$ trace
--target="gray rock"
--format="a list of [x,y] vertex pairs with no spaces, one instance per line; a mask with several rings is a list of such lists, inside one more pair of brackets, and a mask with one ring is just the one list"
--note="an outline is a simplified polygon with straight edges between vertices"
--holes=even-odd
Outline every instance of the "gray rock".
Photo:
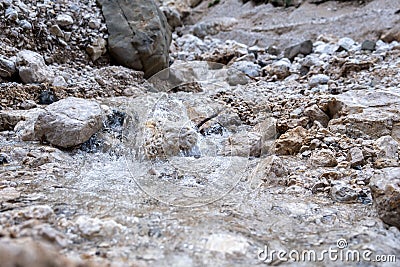
[[303,113],[305,113],[303,114],[311,119],[309,120],[320,122],[322,126],[327,127],[330,119],[328,115],[324,112],[316,105],[315,104],[305,109]]
[[357,147],[355,147],[350,149],[347,155],[347,159],[350,163],[350,166],[353,167],[359,166],[364,164],[364,158],[363,153],[361,149]]
[[288,174],[287,168],[281,158],[275,155],[271,155],[261,160],[257,167],[257,172],[251,178],[250,184],[252,188],[257,187],[260,183],[265,182],[269,185],[284,185]]
[[24,83],[38,83],[46,81],[50,75],[50,71],[46,65],[44,60],[42,56],[35,52],[28,50],[22,50],[17,54],[16,65],[19,72],[19,76]]
[[322,74],[318,74],[314,75],[310,78],[309,83],[310,87],[315,87],[321,84],[327,84],[330,78],[329,77],[329,76]]
[[182,21],[180,13],[175,9],[177,8],[167,6],[163,6],[159,8],[162,11],[166,18],[168,23],[172,28],[173,29],[177,27],[182,25]]
[[11,77],[16,71],[15,62],[10,59],[7,58],[0,55],[0,77],[7,78],[7,77]]
[[63,27],[68,26],[73,24],[74,22],[73,18],[71,16],[67,14],[61,14],[56,17],[56,22],[59,26]]
[[246,76],[243,72],[235,68],[229,68],[227,72],[227,81],[230,86],[243,85],[249,83],[250,79],[250,78]]
[[198,5],[199,4],[201,4],[199,3],[203,1],[201,0],[188,0],[188,2],[189,6],[193,8],[194,7]]
[[18,20],[18,12],[14,9],[12,7],[8,7],[10,8],[7,8],[5,12],[5,16],[7,20],[14,21]]
[[361,50],[365,50],[374,51],[376,46],[376,42],[368,40],[367,40],[363,42],[361,46]]
[[288,58],[291,60],[293,60],[297,55],[302,54],[305,56],[311,54],[313,49],[313,44],[311,40],[307,40],[296,45],[286,48],[284,52],[284,57]]
[[371,179],[370,186],[375,206],[381,219],[386,223],[400,228],[400,168],[386,168],[376,172]]
[[56,76],[53,81],[52,84],[53,86],[58,87],[67,87],[68,85],[64,78],[65,77],[60,76]]
[[236,63],[232,64],[232,68],[235,68],[243,72],[247,75],[251,77],[256,77],[260,76],[261,67],[258,65],[252,62],[248,61],[240,61],[238,62],[234,62]]
[[31,30],[32,28],[32,24],[26,20],[20,20],[19,23],[18,23],[21,28],[25,30]]
[[339,48],[339,45],[333,44],[327,44],[323,42],[317,42],[316,44],[315,42],[315,47],[314,52],[320,54],[326,54],[331,55],[335,53]]
[[42,140],[46,140],[54,145],[66,148],[75,146],[83,143],[88,140],[91,136],[102,128],[102,110],[97,102],[71,97],[54,103],[45,108],[46,112],[39,115],[34,127],[35,135]]
[[382,136],[375,141],[373,145],[377,155],[377,158],[375,162],[375,166],[379,168],[391,167],[395,167],[399,165],[398,160],[398,144],[396,140],[395,140],[390,136]]
[[290,69],[291,65],[290,61],[286,58],[284,58],[280,60],[275,62],[274,63],[263,68],[264,75],[275,76],[279,79],[283,79],[289,76],[290,74]]
[[95,61],[105,54],[107,50],[106,47],[107,43],[104,39],[99,37],[90,45],[86,48],[86,51],[90,56],[93,62],[94,61]]
[[58,37],[64,37],[64,34],[60,27],[57,25],[53,25],[49,28],[49,32],[54,35]]
[[336,201],[341,202],[345,202],[349,203],[354,202],[358,199],[358,193],[352,186],[345,182],[340,181],[331,186],[331,197]]
[[352,39],[348,37],[343,37],[345,38],[341,38],[338,42],[338,45],[342,48],[347,51],[351,50],[353,45],[355,44],[355,41]]
[[337,161],[335,155],[332,150],[326,149],[322,149],[313,152],[310,158],[310,161],[311,165],[318,167],[334,167],[337,165]]
[[165,68],[167,68],[169,63],[169,48],[171,41],[171,33],[165,17],[153,0],[144,0],[130,1],[112,0],[108,1],[104,0],[99,0],[107,26],[110,35],[108,41],[109,49],[111,54],[118,63],[124,66],[132,68],[136,70],[144,71],[146,79]]

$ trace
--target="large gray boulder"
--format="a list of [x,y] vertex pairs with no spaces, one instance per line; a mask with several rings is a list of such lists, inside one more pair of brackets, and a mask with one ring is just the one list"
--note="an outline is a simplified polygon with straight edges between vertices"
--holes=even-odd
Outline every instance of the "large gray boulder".
[[83,143],[102,128],[102,110],[97,102],[71,97],[66,99],[56,102],[46,107],[45,112],[39,115],[34,127],[35,135],[37,137],[41,140],[47,141],[56,146],[66,148],[75,146]]
[[144,72],[146,78],[151,76],[169,66],[169,48],[171,41],[171,31],[164,15],[156,5],[153,0],[137,0],[133,1],[119,0],[97,0],[102,8],[103,15],[106,21],[109,34],[108,44],[110,53],[115,60],[120,64],[127,67]]

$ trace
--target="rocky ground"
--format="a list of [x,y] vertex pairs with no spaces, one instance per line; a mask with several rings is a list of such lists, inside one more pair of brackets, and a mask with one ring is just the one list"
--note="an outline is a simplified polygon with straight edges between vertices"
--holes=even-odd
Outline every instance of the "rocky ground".
[[[370,251],[374,260],[377,255],[391,255],[400,261],[400,177],[399,152],[400,132],[400,2],[385,0],[357,1],[208,1],[194,0],[156,1],[166,18],[159,19],[155,6],[147,3],[142,22],[153,16],[149,27],[136,22],[121,30],[131,34],[141,29],[148,31],[165,31],[153,36],[162,44],[155,48],[141,35],[127,43],[114,32],[120,22],[110,24],[106,1],[40,1],[0,0],[0,266],[251,266],[264,264],[259,252],[267,246],[271,250],[321,250],[338,247],[338,240],[344,239],[347,244],[342,250]],[[269,265],[340,266],[356,263],[337,260],[286,262],[275,258],[266,260]],[[356,264],[363,266],[397,266],[395,262],[362,261]],[[168,44],[170,69],[151,76],[154,71],[168,63],[163,52]],[[132,68],[119,66],[125,55],[135,55],[124,63]],[[170,39],[165,20],[170,24],[172,33]],[[137,13],[123,15],[128,20]]]

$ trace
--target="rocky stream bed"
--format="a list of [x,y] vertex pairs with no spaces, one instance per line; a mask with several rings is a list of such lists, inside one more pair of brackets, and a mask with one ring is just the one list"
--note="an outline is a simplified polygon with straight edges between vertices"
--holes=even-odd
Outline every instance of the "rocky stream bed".
[[0,0],[0,266],[261,266],[265,265],[300,266],[397,266],[400,259],[400,172],[399,152],[400,129],[400,2],[385,0],[355,1],[309,1],[172,0],[156,1]]

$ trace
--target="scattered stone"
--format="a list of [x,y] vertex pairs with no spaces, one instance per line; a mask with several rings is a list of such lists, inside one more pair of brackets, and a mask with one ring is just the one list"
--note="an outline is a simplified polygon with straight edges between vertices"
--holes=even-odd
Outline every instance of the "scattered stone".
[[[52,85],[56,87],[67,87],[68,85],[63,76],[56,76],[53,81]],[[47,98],[43,96],[43,95],[40,96],[44,99],[42,100],[46,99]],[[49,99],[49,98],[48,96],[47,99],[51,101],[53,99]],[[53,101],[51,102],[56,102],[54,101]],[[51,104],[50,102],[49,104]]]
[[333,151],[329,149],[322,149],[313,152],[310,158],[310,161],[311,165],[318,167],[334,167],[337,165],[337,161],[335,155]]
[[368,40],[367,40],[363,42],[361,46],[361,50],[365,50],[374,51],[376,46],[376,42]]
[[169,66],[169,56],[168,52],[171,41],[171,33],[165,17],[153,0],[125,1],[114,0],[110,1],[101,0],[98,1],[101,6],[107,24],[107,28],[110,35],[108,41],[109,48],[110,52],[116,61],[122,65],[128,67],[138,70],[144,71],[145,77],[149,77]]
[[230,86],[243,85],[244,85],[250,82],[250,78],[247,76],[241,71],[235,68],[229,68],[227,72],[227,81]]
[[19,25],[22,29],[27,30],[32,30],[32,24],[26,20],[21,20],[19,23]]
[[358,198],[358,192],[350,185],[345,182],[339,181],[337,181],[332,185],[331,190],[331,195],[332,199],[336,201],[341,202],[349,203],[356,202]]
[[347,155],[347,159],[350,163],[350,166],[353,168],[360,166],[362,166],[364,163],[364,158],[363,153],[361,149],[357,147],[355,147],[350,149]]
[[102,38],[97,38],[93,43],[86,48],[87,53],[89,54],[92,60],[92,61],[96,61],[98,59],[107,52],[106,46],[107,44],[106,40],[105,40]]
[[23,50],[17,54],[16,65],[19,72],[19,76],[24,83],[40,83],[45,81],[50,77],[50,72],[44,61],[43,57],[39,54],[35,52],[28,50]]
[[91,136],[102,128],[102,121],[101,117],[102,113],[100,106],[96,102],[72,97],[61,100],[50,105],[45,108],[46,113],[40,114],[35,124],[35,133],[41,140],[50,142],[53,145],[65,148],[72,147],[83,143],[88,140]]
[[0,77],[6,78],[9,77],[13,76],[16,71],[16,69],[15,62],[12,60],[8,58],[4,57],[0,55]]
[[394,167],[399,166],[398,159],[399,155],[398,154],[398,144],[396,140],[395,140],[390,136],[383,136],[379,138],[374,142],[374,150],[375,148],[377,158],[375,162],[375,166],[379,168],[392,167]]
[[356,42],[352,39],[348,37],[343,37],[345,38],[341,38],[338,42],[338,45],[343,49],[347,51],[350,51],[355,43]]
[[390,43],[394,41],[400,42],[400,31],[398,27],[394,27],[389,30],[385,32],[382,34],[380,39],[385,42],[388,43]]
[[289,130],[278,138],[275,143],[275,150],[276,154],[281,155],[293,155],[297,154],[300,150],[300,149],[304,142],[307,135],[307,130],[300,126],[297,127]]
[[8,20],[13,21],[17,21],[18,19],[18,12],[14,9],[12,7],[8,7],[5,12],[5,18]]
[[64,33],[58,25],[52,25],[49,29],[50,33],[54,35],[55,36],[63,38],[64,37]]
[[376,171],[370,182],[370,186],[373,198],[374,203],[380,217],[385,223],[395,226],[400,229],[400,168],[386,168],[380,171]]
[[316,121],[320,122],[323,127],[327,127],[330,119],[328,115],[324,112],[315,104],[310,107],[306,108],[303,112],[304,115],[310,118],[311,121]]
[[256,77],[260,76],[261,67],[259,65],[249,61],[238,61],[240,62],[236,62],[230,67],[235,68],[241,71],[247,75],[251,77]]
[[275,76],[279,79],[283,79],[289,76],[290,74],[291,63],[290,62],[287,58],[282,58],[284,59],[279,60],[270,65],[268,65],[262,69],[264,73],[264,75]]
[[327,84],[329,81],[329,76],[322,74],[315,74],[317,75],[313,75],[310,79],[309,84],[311,88],[315,87],[321,84]]
[[111,237],[120,232],[125,228],[123,225],[117,223],[113,220],[103,220],[96,218],[91,218],[87,216],[81,216],[76,219],[76,224],[79,231],[84,237],[88,238],[92,238],[98,236]]
[[311,54],[313,49],[313,44],[311,40],[306,40],[308,41],[305,41],[296,45],[286,48],[284,52],[284,57],[289,59],[292,60],[298,55],[301,54],[305,56]]
[[56,22],[59,26],[63,27],[68,26],[73,24],[74,22],[73,18],[71,16],[67,14],[61,14],[56,17]]

